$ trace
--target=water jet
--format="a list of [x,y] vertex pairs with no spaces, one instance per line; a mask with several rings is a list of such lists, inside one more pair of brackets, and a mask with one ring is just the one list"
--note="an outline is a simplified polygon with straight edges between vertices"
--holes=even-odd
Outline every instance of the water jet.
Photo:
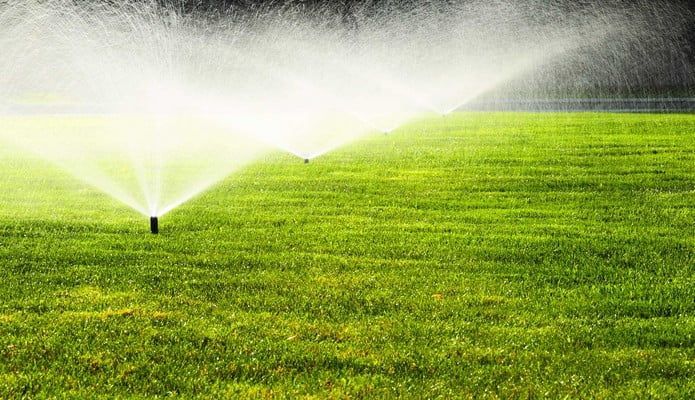
[[[679,77],[690,77],[695,66],[687,57],[679,38],[693,25],[669,0],[635,0],[634,5],[573,8],[571,0],[560,0],[558,8],[538,2],[485,2],[481,0],[442,2],[400,2],[358,15],[360,30],[349,35],[328,25],[330,13],[308,14],[260,9],[249,13],[213,14],[177,11],[177,1],[84,2],[60,0],[0,0],[0,90],[0,115],[12,123],[1,120],[0,138],[56,165],[150,218],[152,234],[158,233],[158,219],[275,147],[298,156],[304,163],[371,133],[390,135],[405,123],[426,116],[445,118],[476,101],[500,98],[524,98],[555,93],[585,94],[634,82],[652,82],[657,87],[671,87]],[[645,64],[644,53],[653,57]]]

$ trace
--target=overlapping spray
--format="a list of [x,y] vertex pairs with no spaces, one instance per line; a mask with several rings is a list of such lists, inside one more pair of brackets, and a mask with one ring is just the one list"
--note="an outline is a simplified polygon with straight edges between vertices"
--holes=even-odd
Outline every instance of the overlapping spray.
[[[373,132],[388,132],[409,121],[427,114],[445,114],[519,76],[567,59],[604,73],[609,66],[620,81],[623,61],[646,56],[656,47],[671,45],[671,37],[685,27],[678,10],[660,10],[660,29],[652,29],[653,2],[575,8],[568,2],[561,8],[541,2],[419,2],[379,8],[354,9],[348,24],[334,12],[308,13],[292,6],[217,14],[187,12],[153,1],[0,0],[0,138],[46,159],[147,216],[161,216],[272,149],[281,148],[308,160]],[[602,48],[610,49],[610,54],[598,58]],[[581,59],[581,54],[592,54],[591,59]]]

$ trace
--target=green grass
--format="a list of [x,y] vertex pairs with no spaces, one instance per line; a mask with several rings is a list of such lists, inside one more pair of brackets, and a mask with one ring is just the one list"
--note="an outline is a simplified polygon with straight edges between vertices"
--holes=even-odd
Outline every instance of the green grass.
[[388,136],[375,135],[304,165],[299,159],[277,153],[247,168],[161,220],[161,236],[149,235],[148,221],[43,162],[2,154],[0,172],[0,398],[41,397],[180,396],[184,398],[285,397],[548,398],[694,398],[695,387],[695,115],[563,114],[462,114],[414,123]]

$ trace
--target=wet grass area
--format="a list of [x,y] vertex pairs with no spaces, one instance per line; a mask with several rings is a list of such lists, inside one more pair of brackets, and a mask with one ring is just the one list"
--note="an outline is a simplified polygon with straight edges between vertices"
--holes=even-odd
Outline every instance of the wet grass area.
[[0,398],[43,397],[99,398],[112,396],[205,398],[388,397],[423,398],[692,398],[695,394],[695,161],[695,114],[519,113],[462,113],[414,122],[387,135],[376,134],[304,164],[303,160],[279,153],[269,154],[160,220],[161,235],[149,235],[149,220],[46,163],[4,151],[0,157]]

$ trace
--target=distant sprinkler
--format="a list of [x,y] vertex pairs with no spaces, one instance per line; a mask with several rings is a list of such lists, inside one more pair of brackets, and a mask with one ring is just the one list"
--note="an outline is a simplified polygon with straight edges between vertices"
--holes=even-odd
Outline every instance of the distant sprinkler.
[[305,164],[308,164],[310,160],[309,158],[305,158],[304,161]]
[[158,217],[154,216],[153,215],[150,219],[150,223],[151,233],[154,234],[158,234],[159,232],[158,221]]

